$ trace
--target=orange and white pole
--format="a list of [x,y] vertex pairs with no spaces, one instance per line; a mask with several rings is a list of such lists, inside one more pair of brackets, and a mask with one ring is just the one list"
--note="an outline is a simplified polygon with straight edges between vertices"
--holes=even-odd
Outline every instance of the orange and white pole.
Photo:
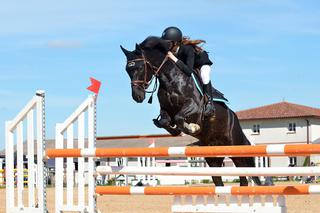
[[308,156],[312,154],[320,154],[320,144],[300,144],[298,145],[277,145],[237,146],[231,146],[189,147],[166,147],[144,148],[104,148],[82,149],[48,149],[46,152],[47,158],[66,157],[232,157],[243,157],[266,156]]
[[294,186],[232,186],[216,187],[212,186],[200,187],[171,186],[165,187],[130,187],[125,186],[121,187],[117,186],[96,186],[96,193],[102,195],[301,195],[316,194],[320,194],[320,185],[296,185]]

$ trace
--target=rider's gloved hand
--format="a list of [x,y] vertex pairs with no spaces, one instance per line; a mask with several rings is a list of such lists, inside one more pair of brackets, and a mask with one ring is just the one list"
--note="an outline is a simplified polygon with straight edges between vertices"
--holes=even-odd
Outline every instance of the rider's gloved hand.
[[190,68],[184,63],[180,60],[174,56],[174,55],[170,50],[168,53],[168,57],[177,65],[179,69],[183,71],[187,76],[191,76],[191,75],[193,72],[194,71]]

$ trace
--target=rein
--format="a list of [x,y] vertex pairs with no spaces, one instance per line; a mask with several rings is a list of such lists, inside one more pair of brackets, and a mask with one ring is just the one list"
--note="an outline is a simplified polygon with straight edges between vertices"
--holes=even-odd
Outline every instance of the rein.
[[[143,80],[137,80],[131,81],[131,83],[132,85],[142,87],[145,92],[148,93],[152,93],[152,95],[156,91],[158,82],[157,79],[158,76],[163,66],[168,59],[169,58],[167,54],[159,67],[157,67],[151,64],[149,60],[148,62],[142,51],[142,57],[128,61],[127,64],[134,63],[137,61],[143,61],[144,65],[145,74]],[[150,68],[152,71],[153,72],[152,77],[150,80],[151,81],[147,81],[148,68]],[[153,91],[147,91],[147,89],[153,81],[156,77],[156,81],[153,89],[151,90]],[[150,97],[152,98],[152,96]]]

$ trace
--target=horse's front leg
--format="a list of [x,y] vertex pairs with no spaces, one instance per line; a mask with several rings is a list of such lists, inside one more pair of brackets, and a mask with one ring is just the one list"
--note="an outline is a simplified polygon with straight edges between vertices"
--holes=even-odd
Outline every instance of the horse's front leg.
[[198,112],[199,108],[198,109],[198,104],[193,101],[195,100],[190,99],[188,100],[187,100],[179,112],[175,115],[174,120],[179,129],[181,129],[184,133],[189,134],[196,134],[200,132],[200,127],[198,124],[194,123],[190,123],[190,124],[185,121],[186,117],[193,115]]
[[166,110],[162,109],[160,111],[160,119],[153,119],[154,125],[158,127],[159,128],[163,128],[167,130],[171,135],[176,136],[180,134],[181,132],[182,131],[178,129],[176,125],[172,126],[172,120],[170,116]]

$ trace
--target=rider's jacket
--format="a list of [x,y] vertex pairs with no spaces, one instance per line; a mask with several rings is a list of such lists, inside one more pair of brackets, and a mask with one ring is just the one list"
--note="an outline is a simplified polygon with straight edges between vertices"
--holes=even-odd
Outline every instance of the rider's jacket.
[[191,45],[181,45],[175,54],[177,57],[179,59],[186,64],[189,68],[194,69],[199,69],[204,65],[211,65],[213,64],[211,60],[210,60],[206,51],[196,52],[193,46]]

